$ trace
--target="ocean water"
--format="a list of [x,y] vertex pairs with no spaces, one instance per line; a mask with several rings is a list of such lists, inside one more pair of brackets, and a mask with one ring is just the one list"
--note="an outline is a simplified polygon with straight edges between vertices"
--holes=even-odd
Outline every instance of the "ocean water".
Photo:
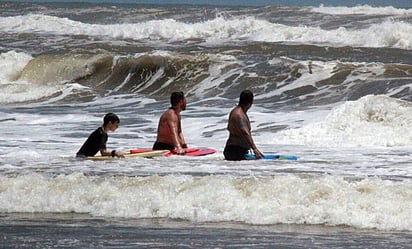
[[[46,248],[57,247],[86,248],[251,248],[409,248],[412,240],[412,93],[412,9],[399,1],[389,5],[318,4],[295,6],[278,5],[242,6],[185,5],[98,3],[30,3],[0,2],[0,248]],[[170,93],[177,90],[186,92],[188,101],[187,111],[182,112],[183,133],[190,147],[213,147],[218,153],[201,157],[178,157],[133,158],[105,161],[77,160],[74,155],[91,132],[101,125],[104,113],[115,112],[121,119],[119,130],[109,134],[108,148],[124,151],[136,148],[151,148],[155,139],[158,118],[169,105]],[[249,112],[255,143],[262,152],[298,156],[298,161],[265,160],[230,162],[224,160],[222,153],[228,134],[226,129],[228,113],[237,103],[239,94],[244,88],[255,92],[255,102]]]

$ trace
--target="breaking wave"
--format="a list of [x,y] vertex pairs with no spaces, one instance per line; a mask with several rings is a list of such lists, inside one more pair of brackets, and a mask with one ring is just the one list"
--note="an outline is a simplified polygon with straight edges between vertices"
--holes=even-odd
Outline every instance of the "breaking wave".
[[196,40],[202,40],[208,44],[220,44],[228,41],[237,42],[241,41],[278,42],[335,46],[384,47],[408,49],[412,49],[412,24],[406,21],[391,19],[372,24],[368,27],[357,29],[348,29],[344,27],[340,27],[333,29],[324,29],[319,26],[292,26],[280,23],[275,23],[252,16],[236,17],[229,17],[219,16],[213,19],[200,22],[189,23],[172,19],[150,20],[138,23],[106,24],[90,24],[59,17],[36,14],[30,14],[22,16],[0,17],[0,31],[12,33],[44,33],[52,35],[75,35],[103,37],[110,39],[132,39],[137,41],[146,40],[153,42],[160,41],[169,43]]
[[308,177],[300,177],[296,175],[282,175],[270,177],[250,178],[237,178],[229,176],[211,176],[203,177],[181,176],[119,177],[87,177],[81,174],[62,175],[52,178],[36,174],[15,177],[1,177],[0,212],[18,212],[87,213],[94,216],[136,218],[160,218],[183,219],[195,222],[219,222],[232,221],[258,225],[281,224],[322,224],[334,226],[345,225],[360,228],[369,228],[383,230],[411,230],[411,182],[407,180],[395,182],[374,178],[355,180],[345,179],[338,176]]

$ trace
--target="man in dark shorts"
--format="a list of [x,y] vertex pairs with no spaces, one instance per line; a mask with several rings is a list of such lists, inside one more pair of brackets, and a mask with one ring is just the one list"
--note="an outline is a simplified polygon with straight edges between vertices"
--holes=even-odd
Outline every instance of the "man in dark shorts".
[[251,147],[257,159],[263,158],[263,154],[259,151],[254,143],[251,133],[251,127],[247,112],[250,108],[252,106],[254,97],[252,92],[248,90],[245,90],[241,92],[239,99],[239,103],[230,113],[227,128],[229,132],[229,137],[226,143],[224,151],[224,155],[226,160],[238,161],[239,160],[244,160],[247,158],[245,156]]
[[85,157],[94,156],[99,150],[102,156],[120,157],[124,157],[124,153],[115,151],[117,150],[108,151],[106,147],[107,139],[108,141],[108,136],[107,131],[115,131],[118,127],[120,121],[117,115],[109,113],[104,116],[103,122],[103,126],[97,128],[94,132],[90,134],[88,138],[84,143],[76,155],[78,157]]
[[172,92],[170,99],[171,107],[163,113],[159,120],[157,132],[157,136],[156,141],[153,146],[153,150],[176,150],[176,154],[184,154],[184,148],[187,148],[183,135],[181,125],[181,117],[180,112],[186,109],[187,102],[183,92]]

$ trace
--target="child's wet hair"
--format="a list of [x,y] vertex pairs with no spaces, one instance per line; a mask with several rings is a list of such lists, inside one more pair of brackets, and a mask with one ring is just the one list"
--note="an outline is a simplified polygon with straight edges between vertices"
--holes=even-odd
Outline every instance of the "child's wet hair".
[[116,123],[114,122],[120,123],[120,119],[119,118],[116,114],[112,113],[107,113],[104,117],[103,122],[104,120],[103,126],[107,125],[109,122]]

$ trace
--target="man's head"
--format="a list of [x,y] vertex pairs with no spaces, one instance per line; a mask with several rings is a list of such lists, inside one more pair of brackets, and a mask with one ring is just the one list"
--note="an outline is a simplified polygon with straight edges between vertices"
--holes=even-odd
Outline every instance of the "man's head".
[[186,108],[186,99],[183,92],[179,91],[181,92],[174,92],[171,94],[170,101],[172,107],[178,107],[176,106],[180,105],[181,110],[185,110]]
[[113,131],[115,131],[117,129],[120,122],[120,120],[118,116],[116,114],[112,113],[107,113],[104,117],[103,122],[103,126],[108,128],[108,130]]
[[254,96],[252,92],[249,90],[245,90],[241,92],[239,99],[239,105],[241,106],[245,106],[250,105],[250,107],[253,103]]

